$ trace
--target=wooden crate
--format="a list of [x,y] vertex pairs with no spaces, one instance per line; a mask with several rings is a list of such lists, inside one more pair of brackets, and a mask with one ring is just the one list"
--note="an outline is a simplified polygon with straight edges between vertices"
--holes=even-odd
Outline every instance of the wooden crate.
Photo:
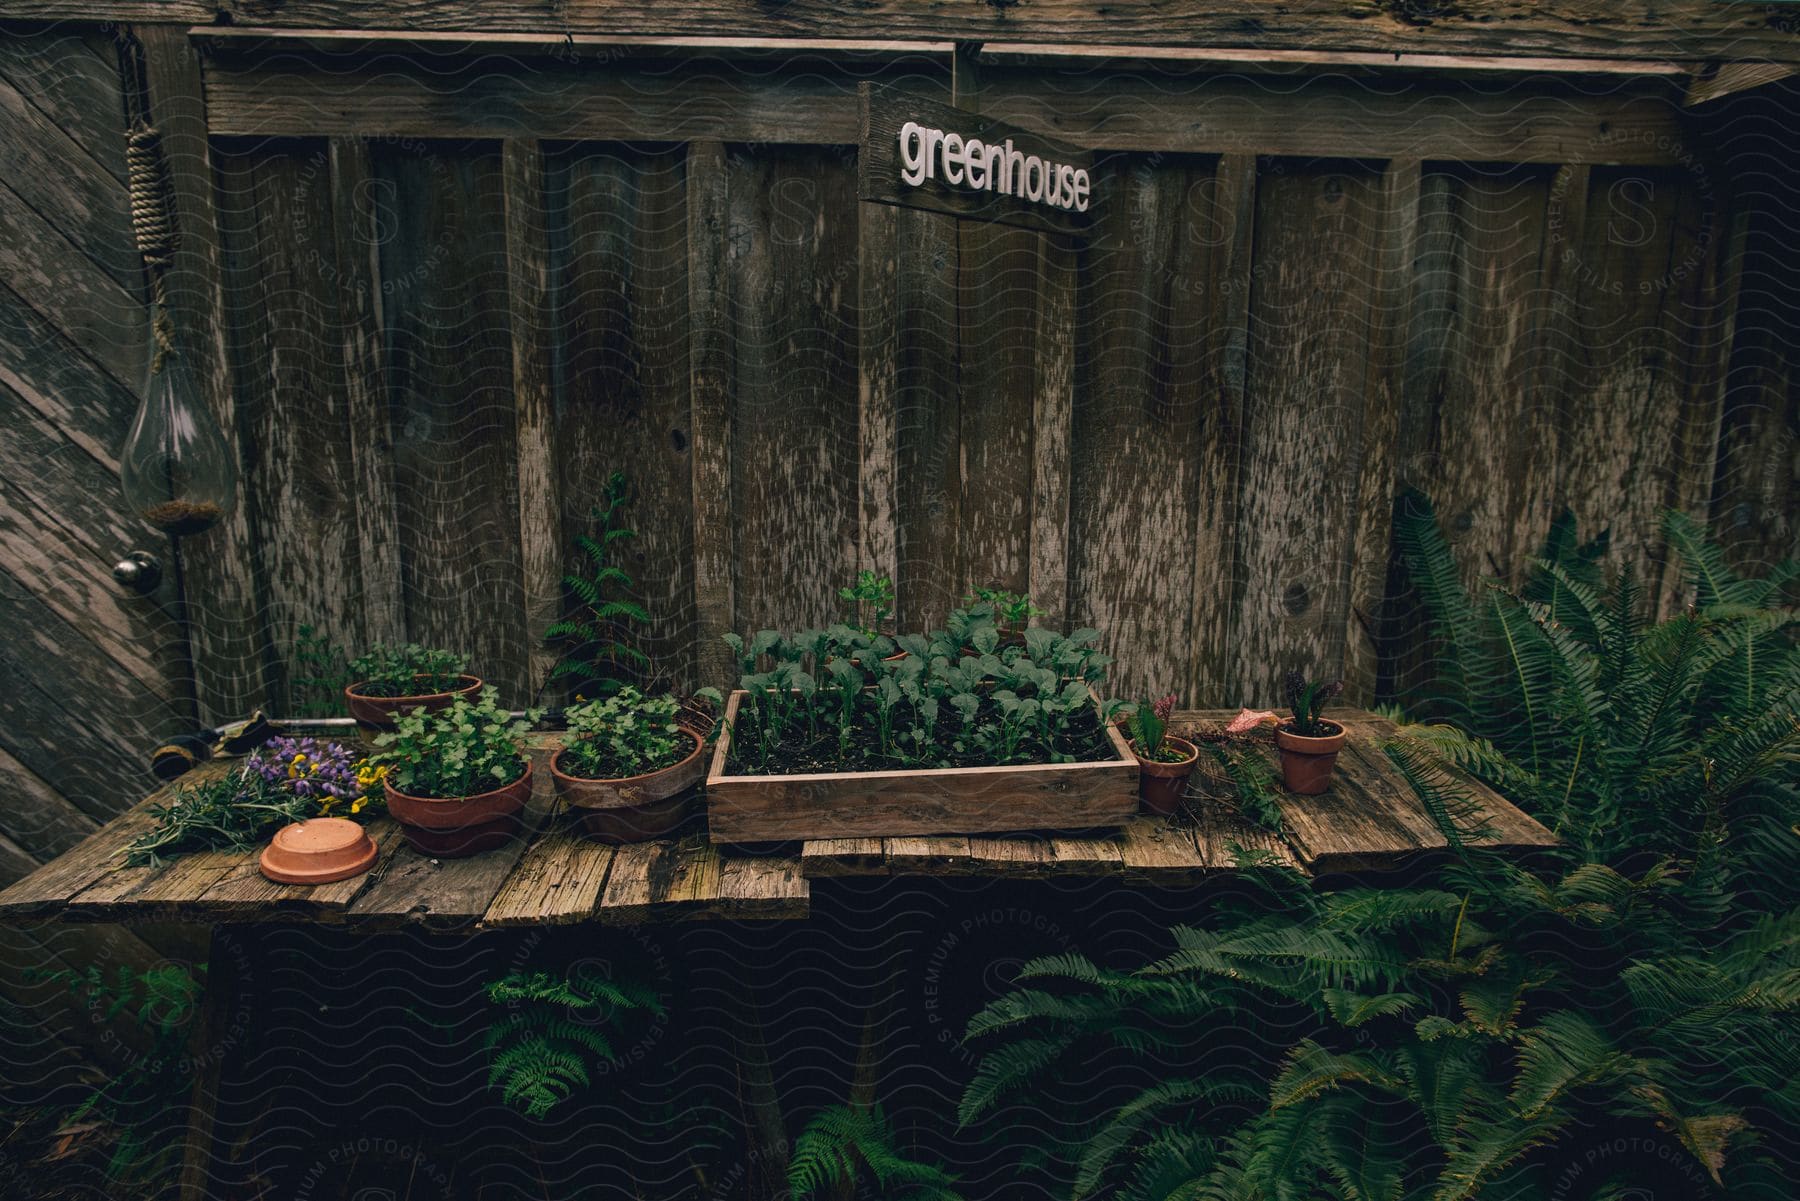
[[730,737],[744,691],[731,693],[705,786],[710,838],[716,843],[1086,830],[1121,825],[1138,811],[1138,764],[1122,734],[1110,723],[1101,722],[1117,758],[1098,762],[939,769],[754,776],[726,774]]

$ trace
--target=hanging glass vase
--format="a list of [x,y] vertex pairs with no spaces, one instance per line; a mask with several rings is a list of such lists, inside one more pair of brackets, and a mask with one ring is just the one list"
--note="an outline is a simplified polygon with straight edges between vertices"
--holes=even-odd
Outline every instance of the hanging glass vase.
[[173,537],[189,536],[209,529],[230,512],[235,502],[236,472],[227,443],[202,398],[192,372],[192,364],[175,349],[167,316],[158,305],[152,305],[149,369],[140,406],[121,455],[121,484],[130,509],[151,525]]

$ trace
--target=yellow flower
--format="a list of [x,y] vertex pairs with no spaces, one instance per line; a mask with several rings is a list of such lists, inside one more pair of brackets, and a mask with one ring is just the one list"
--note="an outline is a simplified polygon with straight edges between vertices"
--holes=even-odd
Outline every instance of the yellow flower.
[[350,813],[354,815],[359,813],[368,805],[370,798],[366,795],[360,796],[353,800],[350,807]]

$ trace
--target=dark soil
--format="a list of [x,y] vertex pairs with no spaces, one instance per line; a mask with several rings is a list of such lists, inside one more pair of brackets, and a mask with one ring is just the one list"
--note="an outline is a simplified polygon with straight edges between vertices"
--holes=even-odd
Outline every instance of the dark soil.
[[[837,725],[821,720],[816,738],[802,725],[798,737],[790,736],[772,748],[765,767],[755,727],[741,711],[728,759],[728,774],[745,776],[830,773],[1043,764],[1054,762],[1052,753],[1059,753],[1076,762],[1113,762],[1117,758],[1096,712],[1088,708],[1070,720],[1067,733],[1050,744],[1025,743],[1018,755],[1004,764],[995,762],[978,746],[959,750],[953,744],[960,728],[960,717],[952,710],[940,716],[934,741],[926,754],[905,759],[881,756],[874,716],[858,713],[846,755],[840,753]],[[978,713],[977,726],[998,721],[996,709],[989,703]],[[907,728],[904,721],[896,722],[896,734]]]

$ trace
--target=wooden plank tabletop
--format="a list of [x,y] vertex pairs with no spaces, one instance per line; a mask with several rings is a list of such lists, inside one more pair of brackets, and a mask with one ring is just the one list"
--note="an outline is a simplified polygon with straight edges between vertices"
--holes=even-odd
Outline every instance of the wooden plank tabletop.
[[[1262,861],[1314,874],[1395,867],[1449,845],[1382,749],[1395,727],[1371,714],[1349,711],[1339,715],[1351,733],[1329,792],[1313,798],[1275,790],[1285,829],[1278,835],[1244,820],[1231,799],[1197,787],[1175,818],[1137,816],[1119,830],[1077,834],[833,839],[759,850],[711,845],[699,813],[676,838],[620,847],[594,842],[554,803],[543,762],[519,838],[505,848],[462,860],[433,860],[407,847],[396,824],[384,817],[368,826],[380,852],[375,869],[351,880],[315,887],[277,885],[260,876],[254,852],[200,852],[154,867],[125,867],[122,850],[155,823],[147,809],[167,796],[162,789],[51,863],[0,893],[0,921],[59,917],[78,921],[327,922],[372,929],[404,926],[464,930],[588,922],[621,923],[692,919],[757,920],[805,918],[810,910],[812,880],[853,876],[969,876],[1000,879],[1114,878],[1127,885],[1186,885],[1241,868],[1244,852],[1260,852]],[[1555,844],[1549,831],[1483,785],[1460,775],[1453,783],[1486,813],[1489,829],[1472,843],[1524,852]],[[1234,714],[1218,711],[1179,714],[1177,730],[1213,732]],[[538,736],[533,755],[542,761],[561,745],[555,736]],[[1247,742],[1276,772],[1273,747]],[[228,765],[209,764],[187,780],[218,774]]]

